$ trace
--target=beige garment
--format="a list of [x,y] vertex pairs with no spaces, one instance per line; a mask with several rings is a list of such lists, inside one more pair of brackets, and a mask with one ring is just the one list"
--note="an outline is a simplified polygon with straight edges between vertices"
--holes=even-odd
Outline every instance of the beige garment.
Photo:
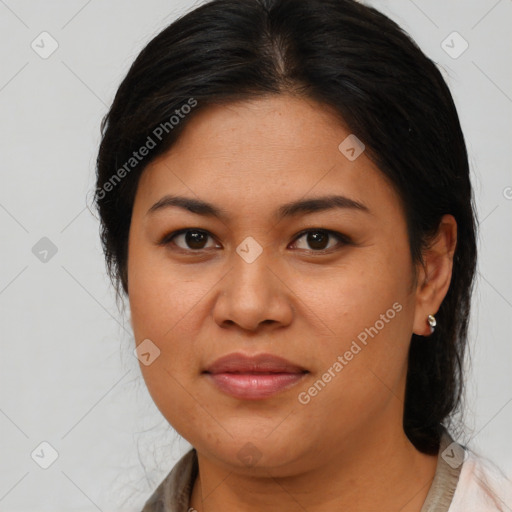
[[[195,449],[191,449],[179,460],[167,476],[160,484],[145,504],[141,512],[193,512],[189,505],[192,488],[198,473],[198,463]],[[464,457],[464,448],[453,441],[449,434],[445,431],[442,436],[435,475],[425,502],[420,512],[448,512],[457,484],[463,463]]]

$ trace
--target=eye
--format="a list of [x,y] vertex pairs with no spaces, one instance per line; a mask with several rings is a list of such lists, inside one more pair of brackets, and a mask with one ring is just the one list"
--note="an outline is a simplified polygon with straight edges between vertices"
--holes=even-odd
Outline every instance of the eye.
[[[188,228],[173,232],[164,236],[158,245],[173,245],[184,251],[195,252],[220,247],[215,244],[208,247],[207,244],[208,238],[214,239],[208,232],[200,229],[192,228]],[[352,243],[350,238],[338,232],[324,229],[315,228],[306,230],[298,234],[293,244],[296,245],[302,238],[309,247],[295,247],[311,252],[328,252],[336,248],[336,244],[329,246],[329,241],[333,239],[337,241],[338,246],[348,245]]]
[[337,240],[339,245],[347,245],[351,243],[350,238],[338,232],[316,228],[307,230],[299,234],[294,243],[296,245],[298,240],[304,239],[311,249],[304,247],[298,247],[313,252],[329,251],[337,246],[329,247],[329,239],[333,238]]
[[[171,243],[184,251],[199,251],[210,248],[214,248],[217,246],[209,247],[205,245],[208,239],[211,235],[207,232],[202,230],[191,228],[189,229],[185,229],[174,232],[167,235],[159,242],[159,245],[167,245]],[[179,241],[184,245],[180,245]]]

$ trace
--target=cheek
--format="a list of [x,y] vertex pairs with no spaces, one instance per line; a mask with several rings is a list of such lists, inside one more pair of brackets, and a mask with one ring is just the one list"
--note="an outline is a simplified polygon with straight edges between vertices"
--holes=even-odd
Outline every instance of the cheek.
[[[375,323],[384,315],[386,320],[391,317],[396,325],[404,315],[398,314],[397,309],[404,311],[410,298],[408,290],[411,269],[406,258],[402,258],[398,253],[394,258],[388,257],[379,249],[374,251],[360,252],[340,265],[315,272],[298,272],[291,278],[298,295],[305,306],[316,314],[318,326],[328,336],[343,335],[343,337],[354,336]],[[392,306],[397,303],[401,306]]]
[[[146,250],[140,246],[131,248],[128,268],[129,282],[129,299],[134,336],[137,344],[148,338],[161,352],[148,366],[140,362],[141,372],[148,390],[155,404],[166,418],[175,420],[176,410],[190,421],[198,414],[194,401],[190,401],[190,395],[185,390],[191,387],[191,376],[198,364],[195,342],[198,337],[197,324],[194,320],[194,313],[206,291],[205,283],[187,276],[183,271],[179,272],[168,264],[164,265],[161,258],[156,258],[153,251]],[[172,421],[174,427],[176,422]]]
[[129,299],[134,332],[137,342],[144,338],[157,339],[163,342],[172,332],[174,328],[194,307],[204,293],[204,284],[194,279],[187,269],[173,265],[165,258],[164,251],[148,246],[147,241],[137,239],[135,235],[130,239],[128,267]]
[[335,268],[327,275],[296,276],[300,283],[300,296],[306,305],[304,312],[313,311],[317,333],[323,333],[316,340],[315,354],[321,367],[327,371],[338,361],[338,356],[343,356],[343,372],[345,383],[333,393],[342,393],[349,389],[361,398],[365,395],[386,393],[388,388],[396,388],[405,371],[414,311],[412,299],[408,287],[411,269],[406,247],[403,252],[397,251],[394,256],[381,250],[367,251],[364,257],[360,254],[342,267]]
[[[300,390],[299,402],[304,412],[312,417],[321,417],[327,410],[333,425],[332,435],[336,435],[340,422],[346,421],[346,428],[350,428],[351,423],[364,424],[371,421],[372,415],[381,413],[390,403],[399,407],[406,368],[413,310],[410,305],[406,280],[406,267],[404,262],[396,262],[384,273],[377,263],[376,259],[354,267],[333,271],[329,278],[320,279],[316,278],[303,279],[301,283],[301,297],[307,298],[308,309],[315,312],[315,321],[325,336],[316,336],[314,354],[318,370],[314,380]],[[380,260],[382,265],[386,264],[386,258]]]
[[175,265],[160,252],[139,246],[131,252],[128,269],[130,286],[129,291],[129,298],[134,336],[137,344],[148,338],[160,349],[160,354],[154,365],[148,366],[140,365],[149,388],[158,380],[172,384],[171,375],[184,384],[198,373],[204,348],[200,344],[205,337],[202,332],[211,317],[208,313],[211,308],[211,292],[222,277],[222,269],[201,270],[193,265]]

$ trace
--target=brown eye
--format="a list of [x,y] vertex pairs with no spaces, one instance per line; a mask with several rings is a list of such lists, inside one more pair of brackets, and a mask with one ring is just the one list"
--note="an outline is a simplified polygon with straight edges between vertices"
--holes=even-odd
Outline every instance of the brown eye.
[[[293,245],[299,246],[295,248],[303,249],[310,252],[324,252],[332,250],[351,243],[351,239],[343,234],[333,231],[322,229],[310,229],[301,233],[297,236]],[[189,229],[191,228],[177,231],[166,235],[159,243],[159,245],[170,246],[174,246],[184,251],[193,252],[220,247],[214,243],[207,247],[208,239],[214,239],[208,232],[198,229]],[[300,247],[300,239],[306,241],[306,247]],[[335,243],[330,243],[333,239]]]
[[333,238],[338,241],[338,245],[345,245],[351,242],[345,235],[333,231],[317,229],[311,229],[300,234],[296,239],[295,246],[299,240],[304,239],[308,247],[299,247],[299,248],[316,252],[329,250],[335,248],[336,245],[329,247],[329,240]]
[[323,232],[309,232],[306,236],[307,242],[311,248],[321,250],[325,249],[329,242],[329,235]]
[[181,249],[185,250],[198,251],[209,248],[205,246],[208,240],[211,236],[205,231],[194,229],[185,229],[166,236],[161,242],[162,245],[167,245],[171,243]]

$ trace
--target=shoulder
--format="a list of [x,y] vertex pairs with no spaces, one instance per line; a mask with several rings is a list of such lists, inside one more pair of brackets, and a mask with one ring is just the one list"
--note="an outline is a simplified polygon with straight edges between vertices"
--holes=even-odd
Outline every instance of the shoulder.
[[493,463],[471,451],[466,449],[465,459],[462,465],[459,480],[448,512],[512,512],[512,481]]
[[180,458],[170,472],[158,486],[150,497],[145,503],[141,512],[187,512],[189,508],[189,499],[193,484],[197,475],[197,457],[195,449],[191,449]]

